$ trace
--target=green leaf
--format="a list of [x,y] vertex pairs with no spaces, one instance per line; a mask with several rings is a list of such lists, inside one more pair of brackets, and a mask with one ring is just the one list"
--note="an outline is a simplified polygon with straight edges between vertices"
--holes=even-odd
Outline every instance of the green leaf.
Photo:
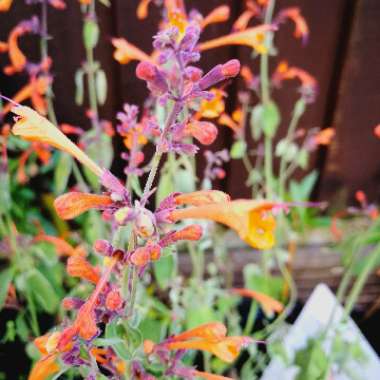
[[93,20],[88,19],[84,21],[83,34],[83,38],[84,44],[86,49],[94,49],[98,42],[99,38],[99,27],[97,23]]
[[234,159],[241,159],[244,155],[246,151],[247,147],[247,145],[245,141],[243,140],[237,140],[239,141],[235,141],[231,147],[230,154],[231,158]]
[[[125,331],[122,332],[115,322],[110,323],[106,324],[105,337],[108,340],[116,340],[119,342],[111,344],[112,347],[120,358],[121,358],[128,361],[131,360],[131,355],[128,349],[127,348],[125,339],[126,335]],[[122,343],[119,343],[120,339]]]
[[293,201],[305,201],[309,200],[311,193],[318,178],[318,173],[314,170],[303,178],[300,182],[297,182],[293,180],[290,183],[290,194]]
[[10,267],[0,272],[0,311],[3,307],[7,296],[9,286],[13,278],[15,272],[14,267]]
[[305,171],[307,167],[309,162],[309,154],[307,150],[302,148],[301,148],[297,156],[297,162],[300,168],[304,169]]
[[268,138],[273,138],[277,130],[281,120],[280,114],[278,108],[274,102],[269,102],[266,104],[260,104],[254,107],[251,116],[251,128],[252,136],[256,141],[261,135],[263,132]]
[[252,109],[250,120],[251,131],[251,135],[254,140],[257,141],[261,138],[263,132],[262,129],[261,120],[262,110],[263,108],[261,104],[259,104]]
[[38,269],[34,268],[27,272],[25,277],[26,285],[36,301],[42,308],[42,309],[51,314],[55,312],[59,304],[59,299],[50,283]]
[[323,349],[322,344],[320,340],[316,340],[310,339],[305,349],[300,350],[296,353],[295,360],[295,364],[301,369],[297,375],[296,380],[325,380],[330,367],[330,363],[329,359]]
[[146,318],[141,321],[139,325],[139,329],[141,332],[142,336],[144,340],[148,339],[151,340],[156,343],[159,343],[163,337],[163,330],[165,330],[164,326],[162,321],[157,320],[157,319]]
[[75,94],[75,103],[79,106],[83,104],[84,96],[84,71],[80,69],[76,71],[74,79],[75,81],[75,89],[76,87]]
[[18,335],[23,342],[27,342],[29,337],[30,333],[27,323],[26,324],[24,313],[20,313],[17,317],[15,323],[16,321],[16,330]]
[[96,91],[98,101],[101,106],[105,103],[107,96],[107,92],[108,88],[107,83],[107,78],[105,72],[102,70],[98,70],[95,75]]
[[157,261],[153,262],[153,270],[155,278],[158,284],[161,289],[166,289],[176,273],[176,263],[173,254],[168,254],[163,256]]
[[7,171],[2,170],[0,174],[0,211],[1,213],[5,213],[10,210],[12,203],[11,204],[10,183],[9,172]]
[[66,190],[71,173],[73,164],[73,158],[68,154],[60,151],[58,162],[55,168],[54,173],[54,188],[55,194],[61,194]]

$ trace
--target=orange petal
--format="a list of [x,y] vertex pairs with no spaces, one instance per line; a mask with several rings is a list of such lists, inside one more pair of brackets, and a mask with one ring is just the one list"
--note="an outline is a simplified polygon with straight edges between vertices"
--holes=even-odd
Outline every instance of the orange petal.
[[232,292],[237,294],[243,297],[248,297],[254,299],[258,302],[259,302],[266,314],[270,315],[274,312],[281,313],[284,307],[283,304],[278,301],[275,299],[263,293],[259,292],[249,289],[238,289],[234,288],[236,289],[232,289]]
[[188,205],[199,206],[211,204],[229,202],[230,200],[230,196],[222,191],[214,190],[203,190],[201,191],[197,191],[189,193],[184,193],[176,196],[175,201],[177,205]]
[[225,5],[221,5],[213,10],[202,20],[201,24],[201,28],[203,29],[207,26],[211,24],[224,22],[228,20],[230,15],[230,10],[229,6]]
[[18,46],[18,38],[23,35],[25,31],[23,27],[20,26],[13,29],[9,36],[8,43],[8,52],[10,61],[15,72],[21,72],[24,68],[27,62],[27,60],[25,56]]
[[75,255],[70,257],[67,262],[67,272],[70,276],[74,277],[78,277],[86,280],[94,284],[97,284],[100,278],[98,270],[95,268],[82,256]]
[[10,8],[12,4],[13,0],[0,0],[0,12],[5,12],[9,11]]
[[193,371],[193,375],[204,379],[207,380],[233,380],[232,378],[219,375],[211,374],[211,373],[194,370]]
[[141,50],[134,45],[130,43],[124,38],[112,38],[112,45],[115,47],[114,58],[116,60],[121,64],[126,64],[133,60],[142,61],[146,61],[150,62],[154,64],[154,62],[151,57]]
[[12,112],[19,116],[16,121],[12,129],[12,133],[30,141],[36,141],[45,143],[70,154],[98,176],[102,176],[103,170],[56,127],[45,118],[29,107],[23,106],[17,106],[12,108]]
[[113,203],[112,199],[109,196],[86,193],[76,192],[70,192],[65,194],[64,194],[55,199],[54,206],[58,215],[63,219],[72,219],[85,212],[90,209],[97,208],[103,208],[109,206]]
[[241,45],[250,47],[260,53],[265,53],[266,49],[264,45],[265,33],[269,31],[274,30],[274,27],[270,25],[261,25],[256,27],[252,27],[240,32],[232,33],[228,35],[224,36],[205,42],[199,44],[198,47],[200,51],[203,51],[223,46],[232,45]]
[[56,361],[57,357],[57,355],[56,354],[52,354],[47,356],[43,357],[38,361],[36,363],[33,367],[28,377],[28,380],[46,380],[47,378],[60,370],[60,368]]
[[256,13],[249,9],[244,11],[234,23],[233,26],[233,30],[236,31],[242,31],[246,29],[250,21],[256,14]]
[[140,0],[136,13],[137,14],[137,18],[141,20],[147,18],[148,14],[148,7],[151,2],[151,0]]
[[210,340],[218,340],[222,339],[226,336],[227,330],[224,324],[217,322],[209,322],[211,323],[206,323],[189,330],[170,338],[171,341],[183,341],[188,340],[194,338],[200,338]]
[[38,242],[40,241],[44,241],[52,244],[55,248],[58,255],[68,256],[72,256],[76,253],[76,249],[63,239],[56,236],[47,235],[43,234],[40,234],[34,238],[34,241]]
[[220,203],[212,203],[196,207],[191,207],[172,211],[170,217],[172,221],[176,221],[184,219],[202,219],[211,220],[225,225],[233,229],[239,234],[240,238],[255,248],[260,249],[270,249],[275,243],[274,231],[275,227],[275,221],[272,215],[268,215],[267,212],[276,205],[272,202],[265,201],[245,200],[237,200],[233,201]]

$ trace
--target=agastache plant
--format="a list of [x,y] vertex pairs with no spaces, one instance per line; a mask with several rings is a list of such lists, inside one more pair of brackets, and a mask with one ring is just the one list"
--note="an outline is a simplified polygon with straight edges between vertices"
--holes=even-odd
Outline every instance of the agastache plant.
[[[219,377],[188,368],[179,361],[185,350],[192,349],[206,350],[229,362],[234,360],[242,347],[251,342],[251,338],[239,337],[227,337],[225,327],[221,324],[211,324],[176,336],[156,345],[146,342],[143,347],[137,346],[133,348],[134,354],[129,361],[120,356],[120,344],[115,346],[105,343],[99,348],[99,339],[109,334],[108,325],[121,326],[124,322],[128,327],[136,317],[137,283],[152,262],[160,260],[163,249],[180,241],[198,241],[202,235],[202,228],[194,223],[176,230],[174,223],[188,218],[214,220],[235,229],[241,237],[254,247],[263,248],[273,245],[275,223],[270,211],[278,205],[272,202],[247,200],[231,201],[228,195],[219,191],[209,190],[185,194],[171,193],[152,211],[147,207],[155,190],[153,186],[162,157],[167,153],[194,155],[198,149],[196,145],[184,141],[190,136],[202,142],[208,143],[216,138],[217,128],[210,123],[205,124],[193,118],[202,100],[211,101],[214,95],[209,88],[239,74],[240,62],[235,59],[218,65],[205,74],[193,64],[201,58],[197,47],[200,31],[199,23],[191,22],[182,30],[175,26],[169,26],[158,33],[154,38],[154,47],[158,53],[157,62],[143,61],[136,67],[136,75],[146,82],[153,98],[170,110],[163,126],[151,119],[147,127],[137,128],[137,107],[125,106],[125,113],[117,115],[120,122],[118,132],[131,141],[126,175],[137,174],[136,133],[144,135],[155,133],[155,152],[150,164],[149,173],[142,194],[138,198],[108,170],[101,167],[71,141],[55,126],[35,111],[25,106],[13,107],[12,112],[17,115],[13,133],[27,140],[42,142],[70,154],[95,175],[104,190],[101,194],[70,192],[60,196],[53,203],[60,218],[67,220],[72,219],[91,209],[101,210],[103,219],[111,226],[112,239],[98,239],[94,244],[94,251],[104,257],[102,268],[94,267],[82,251],[72,254],[67,261],[67,274],[87,281],[95,286],[88,299],[65,298],[62,306],[73,314],[73,318],[65,318],[62,324],[53,331],[37,339],[36,344],[42,355],[32,370],[29,379],[43,379],[52,374],[75,368],[88,379],[94,379],[103,369],[110,372],[115,378],[156,378],[144,369],[144,354],[157,354],[161,361],[162,375],[179,376],[190,379],[199,376],[208,379]],[[134,343],[127,340],[125,349],[131,349]]]

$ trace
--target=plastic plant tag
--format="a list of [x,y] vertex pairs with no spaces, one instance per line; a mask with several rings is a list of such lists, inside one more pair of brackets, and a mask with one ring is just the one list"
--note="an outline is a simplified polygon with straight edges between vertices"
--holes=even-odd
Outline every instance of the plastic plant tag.
[[[378,380],[380,376],[380,362],[377,355],[352,319],[348,318],[344,323],[342,319],[344,312],[342,306],[338,304],[335,296],[325,284],[319,284],[314,290],[296,321],[281,342],[287,358],[287,363],[280,357],[274,356],[260,380],[271,380],[275,379],[290,380],[310,380],[319,379],[352,380],[356,379],[371,380]],[[330,328],[326,329],[329,324]]]

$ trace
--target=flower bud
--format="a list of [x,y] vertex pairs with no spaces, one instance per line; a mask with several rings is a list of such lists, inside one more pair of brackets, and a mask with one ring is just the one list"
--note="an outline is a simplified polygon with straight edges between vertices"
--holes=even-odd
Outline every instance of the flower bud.
[[113,247],[107,240],[101,239],[97,239],[99,240],[96,240],[93,246],[93,247],[96,252],[101,254],[105,256],[111,256],[113,252]]
[[106,301],[106,308],[112,311],[114,311],[120,309],[122,306],[123,301],[121,297],[120,292],[117,290],[112,290],[107,294]]
[[153,235],[155,231],[155,227],[154,218],[153,214],[149,211],[145,209],[140,209],[136,217],[135,222],[135,231],[139,237],[143,238],[147,238]]

